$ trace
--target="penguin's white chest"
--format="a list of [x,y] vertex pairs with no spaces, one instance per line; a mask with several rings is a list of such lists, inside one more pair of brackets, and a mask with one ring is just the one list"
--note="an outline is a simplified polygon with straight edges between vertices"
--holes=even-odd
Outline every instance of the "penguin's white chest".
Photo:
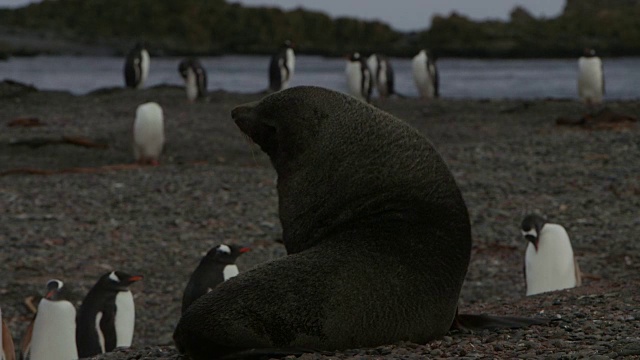
[[61,360],[78,359],[75,337],[76,323],[75,324],[76,311],[73,305],[67,301],[50,301],[46,299],[42,299],[39,304],[31,339],[30,360]]
[[579,71],[578,80],[578,92],[581,99],[588,102],[601,103],[604,93],[602,63],[599,57],[594,57],[588,58],[586,57],[581,57],[578,62]]
[[131,291],[120,291],[116,296],[115,302],[116,304],[115,327],[116,331],[116,347],[130,347],[132,342],[135,323],[135,307]]
[[538,249],[537,253],[532,243],[528,244],[525,255],[525,262],[527,291],[526,295],[530,295],[575,287],[577,283],[576,272],[572,247],[568,235],[562,226],[555,224],[547,223],[543,227],[539,235]]
[[345,73],[346,73],[347,83],[349,94],[361,100],[367,101],[366,95],[371,84],[371,79],[369,71],[363,71],[362,67],[360,62],[354,61],[349,61],[346,66]]
[[188,68],[187,71],[187,75],[185,81],[185,85],[187,96],[187,97],[190,101],[194,101],[197,98],[198,94],[198,89],[197,78],[195,73],[192,68]]
[[137,110],[133,128],[134,155],[137,161],[144,160],[157,160],[162,150],[165,141],[164,134],[164,125],[162,108],[156,103],[151,102],[140,105]]
[[421,97],[426,98],[431,98],[435,96],[435,86],[433,77],[427,63],[427,56],[424,54],[419,54],[413,58],[412,63],[412,68],[414,80],[419,93]]
[[373,83],[377,83],[378,79],[378,71],[379,73],[378,66],[378,59],[377,55],[373,54],[367,59],[367,65],[372,75],[372,81]]
[[234,264],[229,264],[224,267],[223,271],[223,275],[224,281],[226,281],[233,277],[237,276],[239,273],[238,267]]
[[140,81],[136,87],[137,88],[141,88],[144,84],[148,77],[149,70],[150,64],[150,57],[148,51],[144,48],[141,52],[140,74]]
[[386,61],[381,61],[379,64],[379,68],[376,75],[377,81],[377,85],[378,91],[382,97],[389,95],[388,81],[387,74],[388,71],[387,66],[388,65]]
[[281,89],[287,89],[290,81],[293,76],[295,69],[295,55],[293,49],[286,49],[285,59],[286,69],[282,65],[280,66],[281,76],[282,82],[281,80],[282,85]]

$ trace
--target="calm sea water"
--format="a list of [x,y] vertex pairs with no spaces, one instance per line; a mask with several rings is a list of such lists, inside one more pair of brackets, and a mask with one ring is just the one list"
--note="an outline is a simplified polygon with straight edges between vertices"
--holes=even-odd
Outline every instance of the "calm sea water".
[[[577,60],[566,59],[512,60],[444,59],[438,61],[441,81],[441,96],[449,98],[514,98],[531,99],[552,97],[557,98],[577,98],[576,84],[577,70]],[[10,79],[34,85],[40,89],[66,90],[76,94],[83,94],[102,87],[124,86],[123,67],[124,59],[111,57],[38,56],[23,58],[12,58],[0,63],[0,79]],[[236,92],[255,92],[267,88],[267,71],[269,59],[265,56],[224,56],[200,58],[209,75],[209,90],[221,89]],[[297,56],[295,75],[291,85],[317,85],[341,91],[346,91],[343,59],[331,59],[314,56]],[[604,60],[607,99],[640,99],[640,58],[617,58]],[[183,84],[176,68],[181,58],[152,58],[149,77],[146,86],[161,84]],[[391,58],[395,71],[397,92],[415,97],[417,93],[412,79],[410,59]]]

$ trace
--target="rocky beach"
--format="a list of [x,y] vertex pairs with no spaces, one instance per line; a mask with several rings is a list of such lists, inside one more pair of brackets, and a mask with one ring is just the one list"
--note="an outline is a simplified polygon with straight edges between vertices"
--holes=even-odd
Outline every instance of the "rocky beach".
[[[78,96],[65,92],[41,91],[22,84],[4,82],[0,84],[0,266],[0,307],[17,343],[33,315],[23,303],[26,297],[42,295],[47,279],[58,278],[73,289],[78,303],[102,273],[116,269],[144,276],[144,280],[132,286],[136,305],[136,330],[132,348],[96,357],[100,359],[180,359],[171,337],[180,316],[182,292],[192,271],[207,250],[219,243],[243,244],[253,249],[237,261],[241,272],[287,254],[280,240],[275,173],[264,153],[238,130],[229,115],[235,105],[260,99],[264,95],[211,92],[206,101],[188,104],[182,87],[163,86],[137,90],[113,88]],[[495,358],[581,359],[640,358],[640,241],[640,124],[631,120],[640,116],[640,101],[610,101],[605,104],[610,112],[629,116],[628,120],[611,123],[586,122],[582,125],[560,126],[555,122],[582,118],[588,111],[582,103],[570,99],[526,100],[422,100],[400,98],[374,101],[374,105],[410,123],[430,139],[452,170],[469,209],[474,242],[471,262],[460,299],[460,312],[556,319],[548,325],[516,330],[485,331],[473,334],[453,333],[427,344],[397,343],[370,349],[355,349],[329,354],[305,354],[301,359]],[[579,288],[525,297],[522,267],[525,244],[518,227],[524,215],[534,211],[567,228],[585,280]],[[152,100],[163,106],[167,142],[158,167],[132,167],[131,127],[137,105]]]

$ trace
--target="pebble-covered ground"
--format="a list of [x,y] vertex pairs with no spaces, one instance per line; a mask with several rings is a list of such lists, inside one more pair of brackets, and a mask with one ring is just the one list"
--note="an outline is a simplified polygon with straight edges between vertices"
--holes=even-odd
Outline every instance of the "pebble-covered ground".
[[[74,289],[78,303],[100,275],[113,269],[144,275],[144,281],[133,285],[137,316],[134,347],[98,357],[102,359],[179,358],[172,344],[172,332],[179,318],[182,292],[192,271],[208,248],[222,242],[250,245],[254,250],[238,259],[241,271],[286,254],[280,239],[274,171],[265,155],[238,131],[229,114],[234,105],[259,99],[261,95],[212,92],[207,102],[189,104],[181,88],[163,87],[141,90],[112,89],[79,97],[60,92],[40,92],[21,86],[0,82],[0,274],[0,307],[18,343],[32,315],[22,303],[27,296],[42,294],[46,280],[57,277]],[[377,106],[409,122],[428,136],[447,162],[458,181],[470,211],[474,242],[471,263],[460,301],[461,312],[524,316],[541,316],[558,319],[547,326],[471,334],[453,334],[426,344],[397,343],[372,349],[355,349],[330,355],[306,354],[300,359],[403,358],[516,358],[575,359],[640,358],[640,131],[640,124],[609,130],[587,130],[555,125],[556,117],[581,117],[586,109],[576,101],[489,101],[393,99],[374,102]],[[585,278],[583,287],[525,298],[522,265],[525,243],[520,237],[519,224],[526,213],[536,211],[567,228]],[[164,108],[167,137],[165,152],[158,167],[109,169],[104,166],[131,163],[130,132],[136,106],[146,101],[156,101]],[[25,141],[58,140],[63,136],[88,138],[107,147],[88,148],[67,144],[53,144],[37,147],[24,146]],[[637,117],[640,113],[640,101],[606,103],[613,111]],[[34,117],[44,126],[30,127],[8,126],[13,120]],[[33,174],[33,169],[60,171],[49,175]],[[72,168],[91,168],[90,172],[67,171]]]

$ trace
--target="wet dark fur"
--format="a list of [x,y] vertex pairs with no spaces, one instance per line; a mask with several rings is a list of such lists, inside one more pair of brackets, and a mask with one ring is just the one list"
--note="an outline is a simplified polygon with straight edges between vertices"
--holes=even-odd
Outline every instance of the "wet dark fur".
[[258,266],[224,283],[195,302],[181,318],[174,335],[178,350],[195,359],[209,359],[251,349],[278,349],[297,348],[327,350],[375,346],[405,340],[422,343],[446,333],[453,322],[460,290],[469,263],[471,240],[468,213],[458,187],[444,162],[426,138],[401,120],[341,93],[314,87],[298,87],[275,93],[258,102],[235,108],[232,116],[242,131],[248,135],[269,155],[278,174],[279,209],[284,243],[290,256]]

